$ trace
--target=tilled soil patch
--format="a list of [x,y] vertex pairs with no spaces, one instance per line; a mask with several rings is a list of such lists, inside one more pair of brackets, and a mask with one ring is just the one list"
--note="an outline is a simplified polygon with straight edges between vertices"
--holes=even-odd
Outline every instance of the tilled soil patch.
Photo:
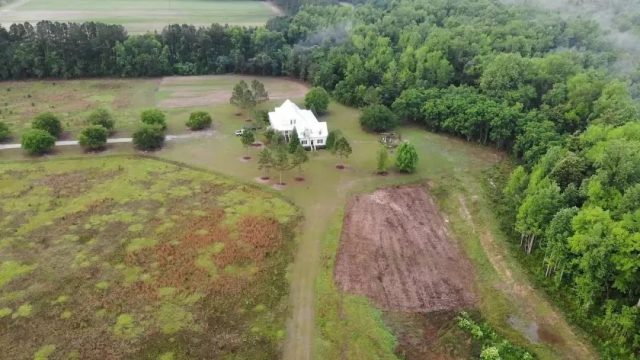
[[334,275],[337,285],[344,291],[369,297],[379,307],[385,310],[424,312],[470,308],[475,301],[473,268],[453,239],[449,238],[448,230],[432,198],[421,186],[404,186],[381,189],[369,194],[357,195],[348,201],[339,251],[337,255]]

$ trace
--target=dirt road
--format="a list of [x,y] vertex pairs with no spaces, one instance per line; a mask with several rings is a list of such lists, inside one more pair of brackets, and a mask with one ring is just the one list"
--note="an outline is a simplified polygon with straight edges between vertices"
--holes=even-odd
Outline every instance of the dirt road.
[[[287,324],[288,337],[284,345],[283,360],[311,360],[313,351],[315,323],[315,281],[319,270],[320,252],[320,245],[332,216],[337,208],[338,201],[327,196],[328,199],[317,203],[310,208],[305,209],[306,218],[300,230],[300,242],[291,271],[290,303],[292,307],[292,314]],[[313,220],[309,221],[308,216],[313,216]]]

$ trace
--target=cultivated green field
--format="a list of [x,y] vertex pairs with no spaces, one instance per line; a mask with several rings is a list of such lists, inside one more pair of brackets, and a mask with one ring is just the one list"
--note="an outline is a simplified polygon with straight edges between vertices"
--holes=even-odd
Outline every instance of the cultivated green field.
[[[82,128],[86,126],[86,117],[95,109],[101,107],[108,109],[113,113],[116,121],[116,136],[125,136],[131,134],[139,124],[140,112],[151,107],[158,107],[167,113],[169,133],[183,133],[189,130],[184,125],[190,112],[198,110],[210,111],[215,119],[219,112],[227,113],[232,110],[229,100],[233,86],[241,79],[249,82],[256,77],[220,75],[216,76],[182,77],[169,77],[153,79],[100,79],[57,81],[46,81],[0,82],[0,120],[9,126],[14,136],[14,142],[29,127],[34,116],[45,111],[53,112],[60,117],[68,138],[75,137]],[[270,106],[287,98],[295,99],[304,96],[307,86],[291,80],[268,78],[257,78],[264,83],[273,101],[265,106]],[[243,121],[252,116],[245,114],[237,119]]]
[[101,159],[57,160],[35,163],[7,163],[0,165],[0,347],[4,357],[13,359],[40,358],[72,359],[125,358],[151,359],[236,358],[241,359],[276,358],[285,333],[286,297],[288,285],[284,274],[293,250],[292,229],[297,219],[297,209],[276,195],[209,173],[151,159],[132,157],[106,157]]
[[159,1],[147,0],[126,0],[104,1],[95,0],[77,1],[55,0],[15,0],[0,8],[0,21],[5,27],[13,23],[28,21],[34,23],[43,20],[80,22],[85,21],[97,21],[124,25],[130,33],[141,33],[160,29],[169,24],[176,24],[209,25],[213,23],[248,26],[255,26],[264,24],[269,18],[279,13],[278,9],[263,1],[237,0],[164,0]]

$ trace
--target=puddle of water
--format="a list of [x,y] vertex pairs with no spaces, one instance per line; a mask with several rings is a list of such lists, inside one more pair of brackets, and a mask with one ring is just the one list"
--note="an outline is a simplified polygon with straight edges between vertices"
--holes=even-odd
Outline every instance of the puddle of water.
[[539,343],[541,339],[540,337],[538,324],[535,322],[528,322],[514,315],[510,315],[507,320],[507,322],[511,327],[519,332],[532,343]]
[[520,333],[532,343],[538,343],[543,342],[549,344],[554,344],[556,345],[565,343],[560,336],[556,335],[552,328],[544,324],[541,325],[536,322],[529,322],[514,315],[510,315],[507,320],[507,323],[514,329]]

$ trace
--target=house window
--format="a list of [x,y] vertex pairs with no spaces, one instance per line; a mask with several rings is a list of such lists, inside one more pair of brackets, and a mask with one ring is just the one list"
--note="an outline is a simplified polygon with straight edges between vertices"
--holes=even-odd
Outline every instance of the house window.
[[323,140],[322,139],[318,139],[317,142],[317,144],[323,144]]
[[307,140],[302,140],[301,143],[303,145],[307,145]]

